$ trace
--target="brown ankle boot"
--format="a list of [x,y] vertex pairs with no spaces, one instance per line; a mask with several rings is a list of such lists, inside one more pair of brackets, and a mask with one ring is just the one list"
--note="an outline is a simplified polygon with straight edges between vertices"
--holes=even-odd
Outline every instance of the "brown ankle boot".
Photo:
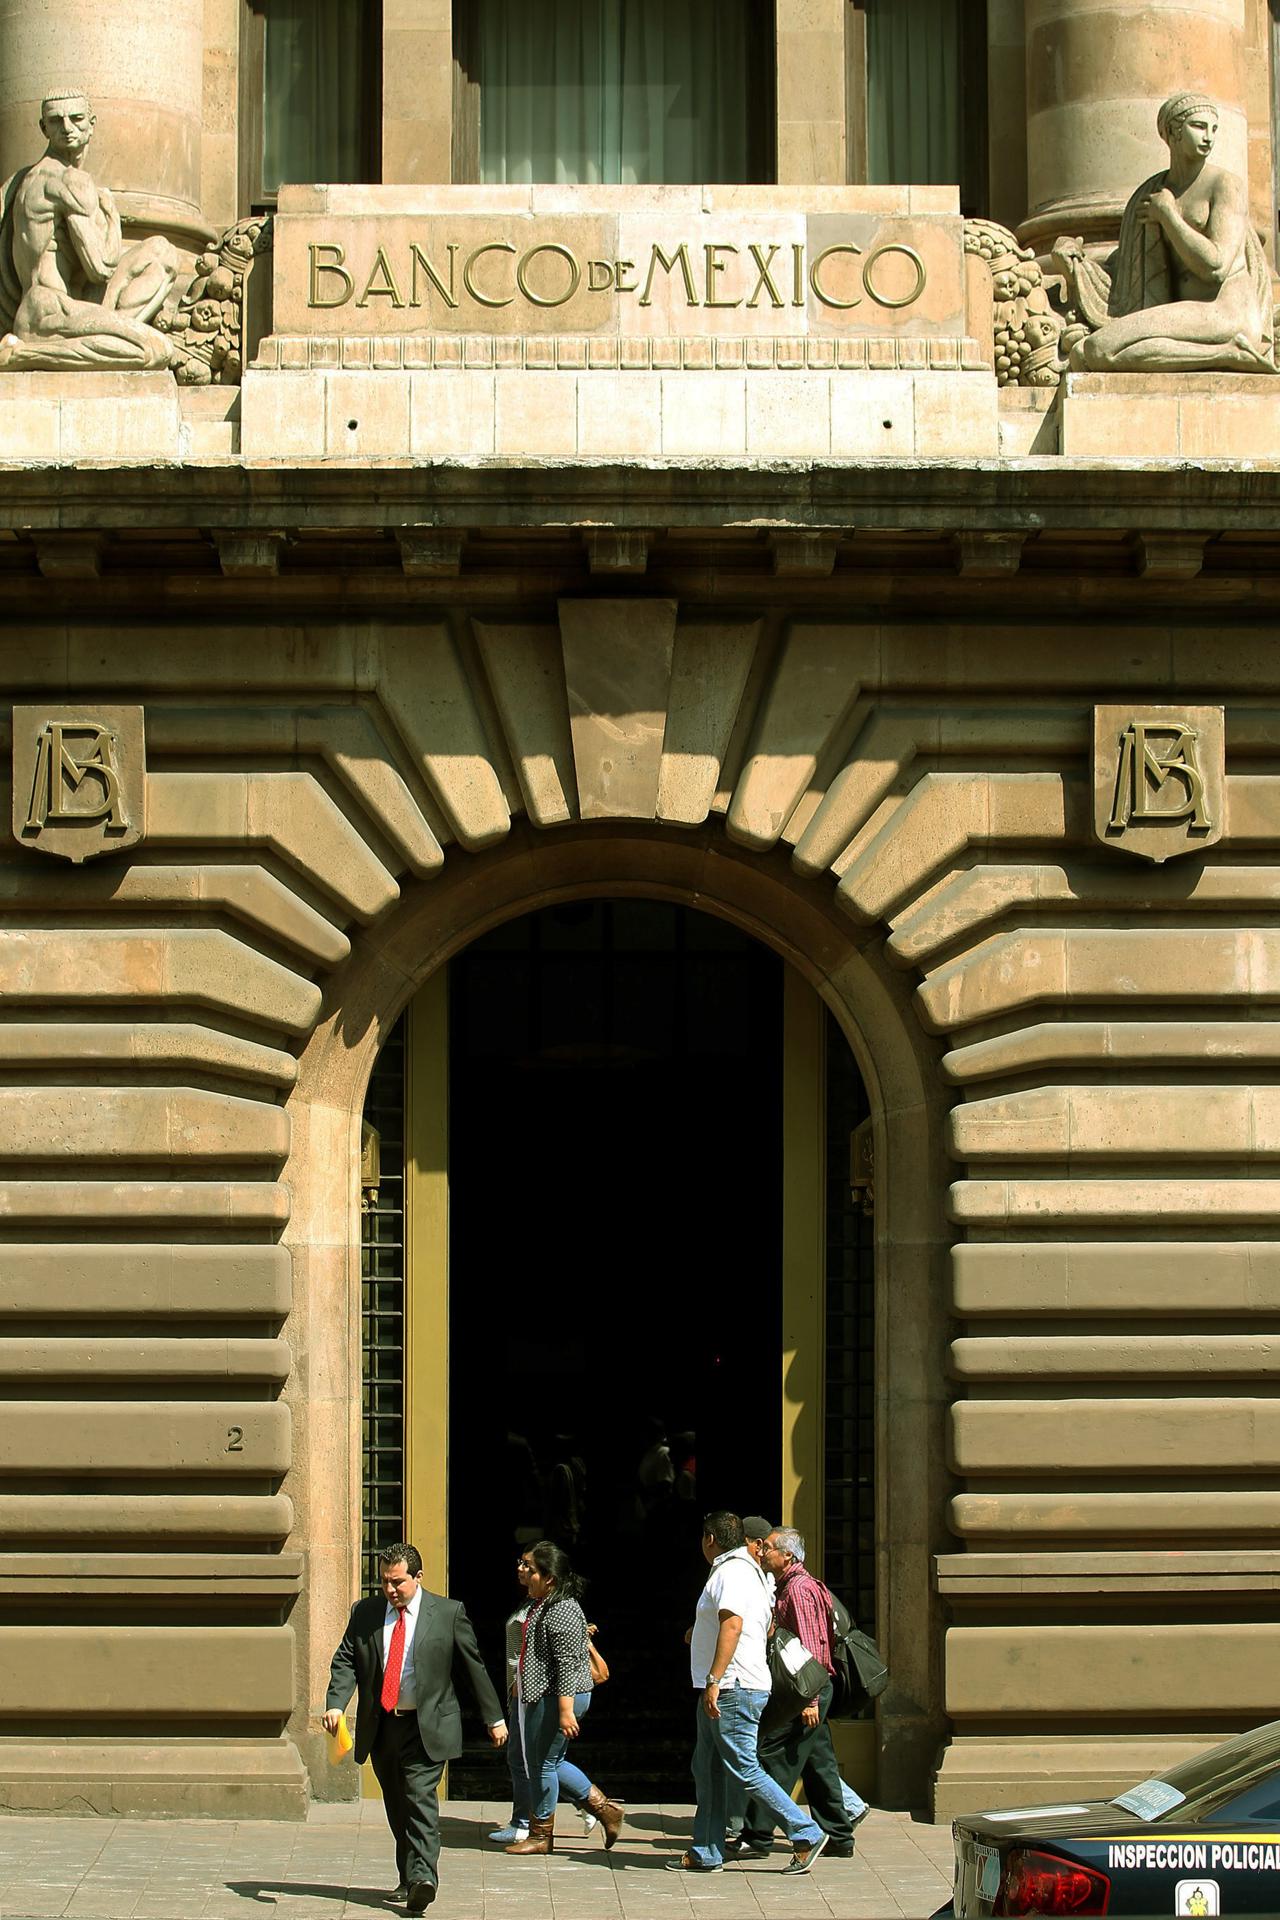
[[612,1848],[620,1833],[623,1821],[623,1810],[608,1798],[598,1787],[592,1786],[584,1805],[586,1810],[594,1816],[603,1829],[605,1850]]
[[504,1850],[507,1854],[536,1855],[547,1855],[553,1852],[554,1813],[550,1818],[540,1819],[531,1815],[529,1832],[526,1838],[507,1845]]

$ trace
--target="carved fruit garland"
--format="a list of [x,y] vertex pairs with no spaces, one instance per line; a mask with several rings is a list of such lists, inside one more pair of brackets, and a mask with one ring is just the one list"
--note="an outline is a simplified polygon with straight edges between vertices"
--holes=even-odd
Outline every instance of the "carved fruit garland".
[[1012,231],[993,221],[974,219],[965,221],[964,249],[986,260],[992,276],[996,382],[1001,386],[1056,386],[1066,365],[1060,341],[1067,322],[1051,306],[1048,288],[1033,250],[1020,247]]
[[180,385],[239,384],[243,366],[243,318],[245,283],[255,257],[271,249],[271,224],[269,216],[259,215],[241,221],[224,231],[215,251],[200,256],[195,263],[194,277],[175,309],[165,308],[153,323],[171,337],[176,354],[173,371]]

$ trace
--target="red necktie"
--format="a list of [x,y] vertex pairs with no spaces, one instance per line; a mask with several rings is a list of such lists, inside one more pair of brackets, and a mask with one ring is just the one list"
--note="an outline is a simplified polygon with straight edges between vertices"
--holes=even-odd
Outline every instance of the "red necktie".
[[389,1712],[395,1708],[398,1702],[405,1647],[406,1619],[405,1610],[398,1611],[394,1625],[386,1662],[380,1698],[382,1708]]

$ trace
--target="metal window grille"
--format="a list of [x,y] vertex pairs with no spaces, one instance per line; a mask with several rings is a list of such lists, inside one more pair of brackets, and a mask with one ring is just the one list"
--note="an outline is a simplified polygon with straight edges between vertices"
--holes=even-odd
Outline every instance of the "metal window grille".
[[827,1250],[824,1579],[847,1603],[864,1632],[875,1633],[876,1604],[874,1410],[874,1220],[869,1201],[850,1191],[850,1136],[868,1112],[866,1093],[850,1048],[833,1017],[826,1015]]
[[362,1188],[362,1559],[366,1588],[376,1588],[379,1579],[377,1559],[380,1548],[404,1537],[404,1177],[405,1023],[403,1018],[394,1026],[374,1066],[363,1115],[379,1136],[378,1186]]

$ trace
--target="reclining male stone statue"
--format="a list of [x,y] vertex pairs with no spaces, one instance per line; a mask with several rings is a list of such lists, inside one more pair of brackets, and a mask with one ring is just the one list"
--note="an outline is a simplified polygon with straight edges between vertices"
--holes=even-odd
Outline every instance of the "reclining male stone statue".
[[174,286],[181,266],[170,243],[156,236],[124,248],[119,215],[110,192],[96,186],[83,163],[96,121],[85,95],[63,91],[43,99],[40,125],[48,143],[44,156],[3,183],[0,200],[0,371],[162,369],[171,365],[175,350],[166,335],[150,324]]

